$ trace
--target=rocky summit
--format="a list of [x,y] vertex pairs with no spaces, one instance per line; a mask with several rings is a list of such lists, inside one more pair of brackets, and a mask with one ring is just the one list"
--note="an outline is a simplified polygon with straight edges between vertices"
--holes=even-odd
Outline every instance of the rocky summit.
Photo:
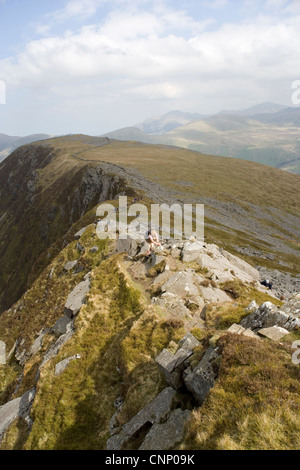
[[[97,206],[105,201],[117,208],[118,196],[126,194],[131,201],[142,200],[144,204],[180,201],[178,191],[148,178],[147,172],[116,160],[123,143],[81,137],[59,138],[55,145],[48,142],[19,149],[0,165],[1,193],[0,221],[2,270],[1,277],[0,358],[0,450],[192,450],[297,449],[300,445],[300,402],[298,349],[300,337],[300,293],[297,288],[296,229],[292,202],[287,213],[286,239],[279,234],[282,213],[277,201],[277,236],[259,241],[259,233],[250,237],[250,227],[260,215],[254,208],[249,220],[243,221],[243,212],[239,211],[239,221],[243,229],[230,234],[223,218],[215,205],[204,240],[167,238],[158,247],[150,247],[144,237],[120,239],[117,219],[115,239],[99,239]],[[136,144],[133,154],[146,161],[151,149]],[[268,250],[270,246],[279,253],[277,263]],[[263,282],[267,277],[273,282],[272,288],[266,287]],[[256,258],[253,254],[254,248],[262,254]],[[268,223],[259,227],[267,232]],[[107,162],[111,150],[113,163]],[[270,209],[262,205],[265,214]]]

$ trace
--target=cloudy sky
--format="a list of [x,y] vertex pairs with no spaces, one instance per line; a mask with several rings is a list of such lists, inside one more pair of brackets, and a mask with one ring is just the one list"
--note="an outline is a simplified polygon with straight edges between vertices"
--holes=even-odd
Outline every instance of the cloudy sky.
[[[223,109],[240,109],[267,101],[291,106],[292,82],[300,79],[300,0],[50,0],[0,0],[0,104],[0,133],[23,135],[42,132],[52,134],[81,133],[97,135],[119,128],[133,125],[151,116],[162,114],[174,109],[203,113],[215,113]],[[4,104],[4,86],[6,90]]]

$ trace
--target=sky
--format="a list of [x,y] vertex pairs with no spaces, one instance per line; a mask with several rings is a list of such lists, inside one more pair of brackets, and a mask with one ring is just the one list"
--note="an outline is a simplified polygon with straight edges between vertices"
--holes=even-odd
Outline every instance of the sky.
[[242,109],[267,101],[292,106],[292,84],[300,78],[300,0],[52,0],[0,0],[0,133],[22,136],[39,133],[58,135],[73,133],[100,135],[116,129],[134,125],[152,116],[162,115],[174,109],[205,114],[213,114],[225,109]]

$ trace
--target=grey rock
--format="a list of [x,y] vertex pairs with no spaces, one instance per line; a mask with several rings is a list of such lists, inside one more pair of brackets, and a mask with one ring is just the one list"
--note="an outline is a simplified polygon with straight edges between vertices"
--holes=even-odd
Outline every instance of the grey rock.
[[286,306],[288,313],[284,312],[284,307],[279,309],[275,305],[270,302],[264,302],[260,307],[251,314],[246,317],[241,321],[241,325],[246,328],[250,328],[250,329],[255,331],[259,329],[267,328],[276,325],[284,328],[290,331],[296,328],[300,328],[300,318],[296,317],[292,312],[298,310],[295,308],[294,310]]
[[144,427],[148,425],[150,426],[155,423],[159,423],[166,420],[172,409],[176,395],[176,391],[172,387],[167,387],[152,401],[141,410],[127,423],[123,426],[120,433],[113,436],[107,441],[107,450],[122,450],[127,443],[137,437],[138,433],[142,431]]
[[80,239],[83,234],[84,234],[87,229],[87,227],[84,227],[75,234],[74,237],[76,240]]
[[47,331],[42,332],[34,342],[31,348],[30,353],[33,356],[35,354],[41,349],[42,345],[43,339],[45,335],[49,330],[45,330]]
[[197,259],[201,253],[203,249],[203,243],[199,242],[200,241],[196,241],[194,242],[189,242],[185,243],[182,252],[181,256],[183,262],[191,262]]
[[245,336],[250,337],[257,339],[259,339],[259,338],[252,330],[248,328],[246,329],[242,326],[237,324],[233,324],[228,328],[227,332]]
[[78,359],[80,359],[80,355],[78,354],[77,354],[63,360],[56,364],[55,369],[55,376],[58,376],[63,373],[71,361]]
[[178,343],[178,348],[175,354],[172,354],[169,350],[165,349],[159,354],[155,360],[158,366],[165,376],[167,383],[175,389],[179,389],[183,384],[182,376],[183,370],[189,366],[186,362],[193,354],[193,349],[200,344],[198,340],[190,333],[187,333],[183,339]]
[[76,267],[78,263],[78,260],[73,260],[75,261],[70,261],[65,264],[64,266],[64,270],[69,271],[70,271]]
[[86,297],[90,289],[90,283],[89,279],[87,279],[76,286],[74,289],[69,295],[66,302],[64,310],[65,314],[69,316],[71,318],[75,317],[79,312],[83,304],[85,303]]
[[6,345],[1,339],[0,341],[0,365],[5,365],[6,363]]
[[230,333],[238,334],[242,334],[245,330],[246,329],[242,326],[234,323],[235,324],[233,324],[229,327],[227,331]]
[[250,314],[251,313],[252,313],[258,309],[259,307],[255,300],[253,300],[248,306],[247,308],[246,306],[245,312]]
[[181,271],[183,272],[178,272],[171,276],[169,280],[161,287],[161,291],[171,293],[183,298],[187,298],[189,296],[199,296],[199,292],[194,282],[194,274],[191,272]]
[[140,245],[137,240],[135,240],[129,237],[126,238],[128,239],[117,239],[117,243],[116,248],[119,253],[126,253],[133,257],[138,253],[140,246]]
[[68,332],[64,334],[59,337],[55,343],[49,350],[45,355],[42,364],[40,365],[40,369],[44,366],[46,362],[47,362],[57,355],[62,346],[73,336],[74,332],[73,328],[72,330],[66,331]]
[[49,279],[52,279],[55,271],[55,268],[54,267],[52,268],[51,269],[48,276]]
[[206,398],[210,390],[214,385],[215,380],[217,375],[214,369],[214,364],[218,356],[218,348],[209,347],[202,359],[193,371],[189,368],[183,373],[184,382],[188,390],[191,391],[198,403],[202,405]]
[[62,335],[72,330],[73,326],[73,320],[67,315],[62,316],[64,317],[59,318],[52,328],[51,327],[51,332],[58,335]]
[[93,246],[90,250],[91,253],[95,253],[99,251],[99,248],[97,246]]
[[175,389],[179,389],[182,384],[182,380],[181,375],[183,371],[187,366],[185,362],[189,355],[186,351],[182,351],[175,356],[167,350],[165,348],[159,355],[156,359],[156,362],[164,374],[167,382],[170,385]]
[[139,448],[139,450],[171,450],[182,441],[184,434],[185,425],[187,424],[192,413],[188,410],[175,409],[170,415],[170,416],[165,423],[155,423],[145,437],[143,444]]
[[84,247],[78,242],[77,241],[76,248],[81,254],[84,250]]
[[25,418],[29,415],[30,411],[35,395],[35,389],[26,392],[23,396],[10,401],[4,405],[0,407],[0,440],[1,440],[5,431],[6,431],[16,418],[21,417]]
[[274,341],[278,341],[283,337],[290,333],[285,329],[276,325],[268,328],[264,328],[260,330],[258,330],[258,334],[262,336],[266,337]]

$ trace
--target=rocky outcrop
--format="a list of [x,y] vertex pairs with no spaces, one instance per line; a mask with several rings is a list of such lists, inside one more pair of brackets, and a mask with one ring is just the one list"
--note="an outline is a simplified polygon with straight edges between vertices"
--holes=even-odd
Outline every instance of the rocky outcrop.
[[[269,302],[264,302],[261,306],[252,313],[246,317],[242,320],[241,325],[245,328],[249,328],[255,331],[274,326],[276,325],[290,331],[296,328],[300,328],[300,318],[291,313],[293,311],[297,312],[297,308],[293,309],[291,303],[282,308],[276,307],[273,303]],[[296,299],[296,303],[298,303],[298,299]],[[288,312],[290,313],[286,313],[285,308]]]
[[74,318],[79,312],[81,308],[84,304],[86,300],[86,297],[90,289],[90,280],[86,278],[86,280],[77,285],[69,295],[66,302],[64,311],[70,318]]
[[289,334],[289,331],[284,328],[280,327],[281,326],[274,325],[274,326],[267,328],[265,328],[258,330],[258,334],[265,337],[270,339],[274,341],[278,341],[285,336]]
[[173,449],[182,441],[184,434],[185,427],[190,419],[191,412],[188,410],[175,409],[171,414],[165,423],[154,423],[150,430],[147,434],[142,444],[139,448],[139,450],[166,450]]
[[175,389],[179,389],[183,384],[182,373],[188,366],[187,360],[193,355],[194,348],[200,344],[198,340],[190,333],[187,333],[183,339],[178,343],[177,353],[173,354],[165,348],[156,358],[156,362],[164,374],[167,382],[170,385]]
[[171,386],[163,390],[154,400],[147,405],[127,423],[122,428],[121,432],[111,437],[107,443],[107,450],[123,450],[129,443],[133,443],[135,441],[140,442],[140,436],[144,434],[146,438],[151,428],[154,424],[166,423],[170,415],[171,410],[174,409],[176,398],[176,392]]
[[80,355],[78,354],[77,354],[63,360],[56,364],[55,369],[55,376],[58,376],[63,373],[71,361],[78,359],[80,359]]
[[203,404],[210,390],[213,386],[217,375],[218,367],[219,349],[217,348],[209,347],[204,356],[197,366],[192,371],[190,367],[184,371],[183,376],[184,382],[187,388],[194,396],[199,405]]

